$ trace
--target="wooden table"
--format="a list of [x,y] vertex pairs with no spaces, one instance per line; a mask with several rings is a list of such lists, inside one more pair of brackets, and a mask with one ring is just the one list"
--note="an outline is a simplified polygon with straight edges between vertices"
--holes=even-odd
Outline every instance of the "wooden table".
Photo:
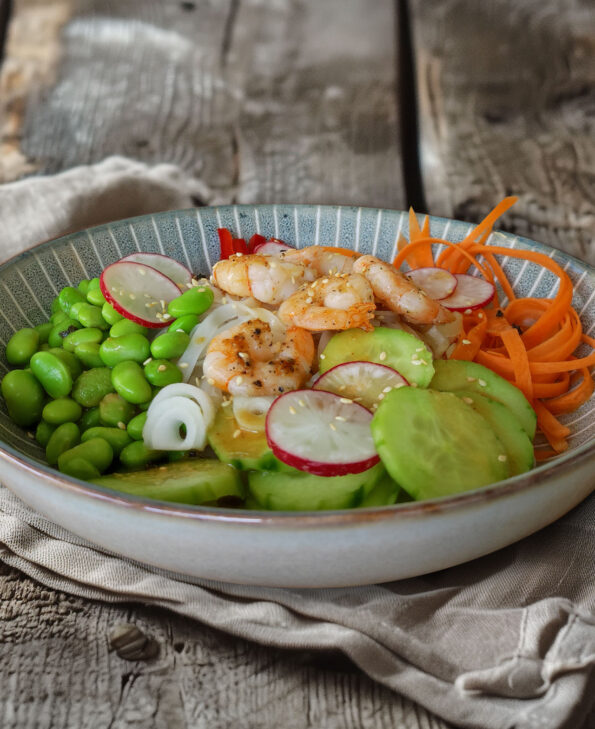
[[[399,0],[117,0],[0,0],[0,39],[7,28],[0,88],[0,181],[61,170],[119,153],[151,163],[172,162],[205,182],[219,201],[339,203],[416,209],[450,217],[478,220],[505,194],[518,194],[521,200],[501,224],[595,263],[595,14],[591,4],[577,0]],[[308,727],[400,727],[445,729],[448,725],[412,702],[373,683],[339,655],[277,651],[244,642],[156,609],[91,603],[44,587],[0,564],[0,724],[5,728],[254,727],[300,729]],[[137,625],[158,647],[157,657],[132,662],[109,650],[109,631],[120,622]]]

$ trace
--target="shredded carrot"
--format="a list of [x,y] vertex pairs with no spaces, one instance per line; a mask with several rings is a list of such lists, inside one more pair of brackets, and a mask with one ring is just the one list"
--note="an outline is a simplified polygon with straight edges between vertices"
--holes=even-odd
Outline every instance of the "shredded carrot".
[[[567,450],[570,429],[558,420],[558,416],[574,411],[586,402],[595,390],[595,384],[590,369],[595,363],[595,339],[584,334],[579,316],[572,307],[573,289],[571,278],[552,258],[537,251],[488,245],[487,241],[498,218],[516,202],[516,196],[503,199],[459,244],[431,236],[427,217],[421,228],[413,211],[409,212],[410,239],[408,243],[400,241],[393,265],[398,268],[405,262],[412,268],[423,266],[439,266],[453,273],[465,273],[473,266],[488,281],[498,286],[506,298],[506,304],[500,307],[498,296],[483,310],[466,312],[462,318],[463,331],[450,355],[452,359],[472,360],[484,365],[514,384],[523,392],[536,412],[538,425],[551,447],[536,449],[536,460],[544,460]],[[546,269],[555,275],[559,282],[555,295],[550,299],[531,297],[518,298],[498,261],[498,256],[520,259]],[[580,358],[574,354],[581,344],[586,344],[593,351]],[[442,251],[435,257],[432,252],[441,247]]]
[[349,257],[356,258],[360,256],[361,254],[351,249],[341,247],[331,246],[320,246],[322,249],[331,253],[335,253]]

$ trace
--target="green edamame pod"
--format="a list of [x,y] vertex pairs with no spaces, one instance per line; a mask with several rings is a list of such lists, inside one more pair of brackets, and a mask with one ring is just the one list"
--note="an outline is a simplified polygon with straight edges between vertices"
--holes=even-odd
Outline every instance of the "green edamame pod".
[[80,441],[85,442],[93,438],[101,438],[108,442],[112,448],[115,455],[118,456],[124,447],[133,442],[128,432],[117,427],[108,427],[100,426],[90,428],[83,433]]
[[58,459],[58,464],[59,470],[64,472],[68,462],[75,458],[81,458],[88,461],[96,467],[100,472],[104,472],[110,465],[113,459],[113,449],[107,441],[102,438],[95,437],[77,445],[62,453]]
[[56,465],[61,454],[71,449],[80,442],[80,431],[78,427],[75,423],[68,422],[58,426],[51,435],[46,446],[46,459],[50,465]]
[[101,291],[100,288],[95,288],[88,290],[86,297],[87,298],[87,302],[93,305],[101,307],[106,301],[106,300]]
[[81,324],[76,320],[68,318],[68,319],[62,321],[52,328],[48,336],[48,344],[52,347],[62,347],[63,341],[69,334],[81,328]]
[[133,440],[138,441],[143,440],[143,430],[147,417],[147,412],[141,412],[129,421],[127,427],[127,431],[129,435]]
[[28,364],[30,359],[38,349],[40,338],[39,333],[33,328],[26,327],[15,332],[8,341],[6,347],[6,358],[9,364],[16,366],[24,366]]
[[78,358],[86,369],[105,366],[100,356],[100,344],[88,342],[77,345],[74,351],[75,356]]
[[78,457],[74,457],[66,461],[61,471],[70,476],[85,481],[90,481],[100,476],[101,472],[91,463],[86,459]]
[[111,337],[120,337],[129,334],[138,334],[146,336],[148,332],[147,328],[131,320],[123,318],[112,325],[109,333]]
[[74,304],[85,301],[84,295],[79,291],[71,286],[65,286],[60,292],[58,296],[60,307],[64,313],[69,314],[71,309]]
[[114,391],[111,378],[111,372],[109,368],[105,367],[95,367],[83,372],[75,381],[72,391],[72,396],[81,406],[89,408],[97,406],[103,397],[110,392]]
[[32,372],[48,394],[53,398],[58,398],[67,396],[71,392],[73,385],[73,380],[69,369],[65,363],[57,356],[49,351],[35,353],[31,359],[30,364]]
[[162,387],[172,384],[181,382],[183,379],[182,371],[174,364],[167,360],[154,359],[147,363],[144,368],[144,372],[145,376],[150,383],[155,386]]
[[74,352],[77,345],[90,342],[97,343],[101,343],[103,337],[103,333],[101,329],[91,327],[77,330],[64,338],[63,343],[63,348],[67,351]]
[[199,317],[195,314],[186,314],[178,318],[168,327],[168,331],[171,332],[179,331],[181,330],[188,334],[190,334],[192,330],[198,323]]
[[52,400],[45,405],[42,412],[42,418],[47,422],[54,425],[59,425],[68,422],[74,422],[78,421],[82,414],[82,409],[80,405],[71,398],[65,397]]
[[177,318],[189,314],[193,314],[200,315],[209,309],[213,302],[214,296],[213,292],[208,286],[194,287],[186,291],[178,297],[169,302],[168,307],[168,313],[172,316]]
[[131,403],[136,404],[144,403],[151,399],[152,395],[152,390],[151,386],[144,376],[141,366],[135,360],[117,363],[111,372],[111,379],[114,389],[126,400]]
[[27,370],[12,370],[7,373],[2,380],[1,389],[11,419],[20,426],[26,427],[36,423],[40,420],[45,398],[45,393],[41,385],[33,374]]
[[83,326],[97,328],[104,331],[110,327],[103,317],[101,308],[99,306],[95,306],[87,302],[84,302],[76,307],[76,309],[73,315]]
[[145,445],[143,441],[138,440],[131,443],[123,448],[119,455],[120,461],[125,467],[134,470],[142,469],[150,463],[160,460],[166,456],[164,451],[150,449]]
[[60,309],[52,314],[50,318],[50,322],[55,326],[65,321],[67,321],[72,318]]
[[123,316],[115,310],[112,305],[106,302],[102,307],[102,315],[105,320],[109,325],[112,325],[125,318]]
[[37,426],[35,434],[35,438],[40,445],[44,448],[46,447],[52,434],[56,430],[56,426],[41,420]]
[[131,333],[116,337],[109,337],[100,345],[100,355],[105,365],[112,367],[121,362],[130,361],[141,363],[145,361],[150,355],[150,347],[148,339],[141,334],[135,333]]
[[83,432],[93,427],[101,426],[99,411],[99,407],[97,406],[88,409],[84,411],[80,419],[79,423],[79,427],[82,433]]
[[152,356],[157,359],[175,359],[180,357],[188,347],[190,340],[189,335],[184,332],[178,331],[173,331],[162,334],[152,341],[150,349]]
[[99,411],[101,423],[108,426],[116,426],[120,427],[120,423],[126,425],[135,414],[135,409],[133,405],[116,393],[110,393],[103,397],[99,405]]
[[99,277],[95,277],[91,279],[90,278],[89,283],[88,290],[99,289],[100,289],[100,279]]
[[68,368],[72,377],[73,381],[81,374],[82,370],[81,364],[74,354],[61,348],[50,348],[48,351],[60,359]]
[[84,279],[79,282],[79,283],[76,288],[83,296],[86,296],[89,289],[89,280],[85,279]]
[[53,324],[51,322],[47,322],[42,324],[37,325],[35,328],[39,336],[39,340],[40,344],[46,343],[48,340],[49,334],[53,328]]

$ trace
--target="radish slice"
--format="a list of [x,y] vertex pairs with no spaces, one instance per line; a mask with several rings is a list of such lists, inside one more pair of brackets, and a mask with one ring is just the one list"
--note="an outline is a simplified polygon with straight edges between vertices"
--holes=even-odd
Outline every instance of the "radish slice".
[[335,476],[361,472],[370,468],[379,461],[372,438],[370,426],[373,414],[361,405],[333,393],[320,390],[302,390],[289,392],[277,398],[269,410],[266,421],[267,442],[278,459],[289,465],[312,474],[322,476]]
[[407,381],[393,368],[380,364],[364,361],[353,361],[337,365],[320,376],[315,382],[312,387],[317,390],[325,390],[356,401],[365,407],[374,410],[387,393],[394,389],[409,385]]
[[276,239],[270,239],[263,243],[259,244],[254,247],[253,253],[260,255],[278,255],[287,250],[291,250],[294,248],[288,245],[283,242]]
[[452,311],[464,311],[467,309],[476,309],[481,308],[488,304],[493,298],[495,294],[495,289],[494,285],[484,279],[465,274],[453,274],[457,281],[457,285],[453,294],[447,298],[440,301],[442,306]]
[[165,255],[153,253],[137,252],[124,257],[121,261],[140,263],[152,267],[172,280],[178,286],[184,290],[192,285],[192,274],[188,269],[177,261]]
[[416,286],[422,290],[433,299],[438,300],[444,299],[448,297],[454,292],[457,285],[457,280],[453,274],[446,270],[438,267],[422,267],[408,271],[406,275],[411,279]]
[[130,261],[120,261],[106,267],[100,277],[100,288],[107,301],[123,316],[146,327],[153,328],[158,328],[166,326],[171,318],[167,313],[167,303],[180,295],[180,290],[176,284],[166,276],[150,266]]

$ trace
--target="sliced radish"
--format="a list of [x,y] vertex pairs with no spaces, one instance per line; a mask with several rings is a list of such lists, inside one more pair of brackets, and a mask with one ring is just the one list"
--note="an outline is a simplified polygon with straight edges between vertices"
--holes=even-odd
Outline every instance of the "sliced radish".
[[320,376],[313,385],[313,389],[332,392],[344,398],[352,399],[369,409],[375,409],[379,403],[390,390],[408,385],[407,381],[393,368],[380,364],[364,361],[353,361],[337,365]]
[[153,253],[137,252],[124,257],[121,261],[129,261],[143,264],[152,267],[172,280],[178,286],[184,290],[192,284],[192,274],[188,269],[177,261],[165,255]]
[[476,309],[481,308],[488,304],[493,298],[495,294],[495,289],[494,285],[484,279],[465,274],[453,274],[457,281],[457,285],[453,294],[447,298],[440,301],[441,306],[452,311],[464,311],[467,309]]
[[409,270],[406,275],[414,282],[416,286],[424,291],[429,296],[433,299],[438,300],[444,299],[450,296],[454,292],[457,285],[457,280],[453,274],[446,270],[438,267],[423,267]]
[[152,267],[143,264],[130,261],[120,261],[106,267],[100,277],[100,288],[107,301],[123,316],[146,327],[157,328],[167,326],[171,317],[166,313],[167,303],[180,295],[180,289],[172,280]]
[[277,239],[270,239],[263,243],[257,244],[254,248],[253,253],[260,255],[279,255],[284,251],[293,249],[294,248]]
[[306,472],[321,476],[335,476],[361,472],[370,468],[380,460],[376,452],[370,428],[373,413],[349,399],[321,390],[302,390],[287,393],[276,399],[268,412],[266,422],[266,434],[268,443],[277,458],[287,464]]

